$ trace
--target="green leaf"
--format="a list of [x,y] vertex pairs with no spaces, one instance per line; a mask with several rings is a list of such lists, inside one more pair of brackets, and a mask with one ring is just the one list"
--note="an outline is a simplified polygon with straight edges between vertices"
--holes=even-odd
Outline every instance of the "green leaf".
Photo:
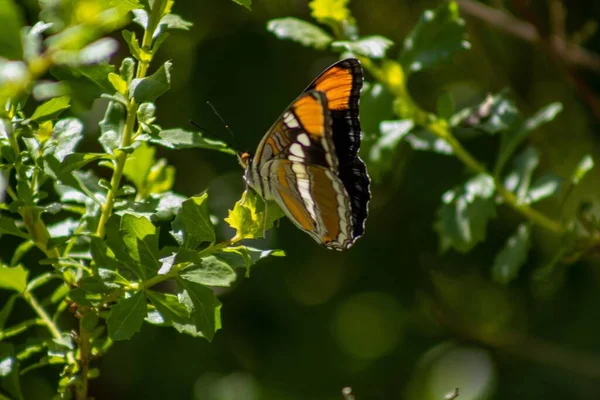
[[262,259],[272,256],[280,257],[285,256],[285,252],[282,250],[263,250],[245,246],[239,246],[235,247],[229,247],[225,248],[218,253],[217,257],[225,261],[230,266],[234,268],[246,268],[246,277],[249,277],[251,268],[254,264]]
[[126,340],[131,338],[135,333],[140,331],[142,325],[147,313],[146,299],[143,292],[136,292],[133,296],[121,300],[111,307],[111,312],[107,319],[108,331],[109,337],[113,340]]
[[180,274],[180,278],[208,286],[230,287],[232,283],[236,280],[237,276],[234,270],[225,262],[214,256],[208,256],[197,260],[196,266],[187,268]]
[[264,237],[266,230],[272,228],[275,221],[285,215],[282,210],[273,202],[267,203],[262,199],[252,190],[246,190],[243,194],[241,199],[235,203],[233,210],[229,210],[228,217],[224,219],[231,227],[236,230],[236,237],[243,239],[252,239]]
[[[159,25],[162,29],[166,28],[167,29],[176,29],[188,31],[193,24],[193,23],[185,20],[180,16],[176,14],[169,13],[160,20]],[[157,37],[159,33],[155,32],[155,37]]]
[[232,0],[236,3],[243,6],[244,7],[249,10],[251,10],[251,6],[252,0]]
[[208,196],[205,192],[203,195],[193,197],[183,202],[181,209],[177,214],[171,225],[172,227],[171,235],[176,239],[180,246],[190,249],[194,249],[204,242],[214,242],[216,239],[213,226],[210,219],[210,214],[208,208]]
[[23,50],[21,44],[20,32],[24,24],[23,19],[18,7],[13,0],[2,0],[0,3],[0,57],[15,60],[19,60],[23,58]]
[[387,50],[395,43],[391,40],[380,35],[375,35],[371,36],[367,36],[355,41],[336,41],[331,43],[332,49],[344,50],[373,59],[380,59],[385,57]]
[[94,330],[96,327],[99,321],[99,317],[97,313],[92,309],[85,314],[81,321],[82,325],[82,327],[86,330],[90,332]]
[[[62,162],[66,156],[74,152],[77,145],[83,137],[83,125],[81,121],[75,118],[65,118],[67,119],[62,119],[56,122],[53,132],[53,142],[57,144],[52,153],[58,160]],[[48,154],[47,149],[44,154]]]
[[376,139],[369,149],[368,158],[370,162],[369,167],[369,172],[376,180],[380,180],[386,172],[390,170],[394,164],[394,159],[393,155],[401,140],[413,129],[414,125],[413,120],[396,120],[394,121],[382,121],[380,124],[380,134]]
[[170,191],[158,194],[154,193],[142,201],[127,201],[117,205],[115,209],[115,212],[120,215],[124,215],[126,213],[134,215],[139,217],[142,216],[149,218],[153,221],[173,219],[186,199],[185,197]]
[[527,147],[520,155],[515,158],[515,170],[508,175],[505,179],[504,184],[507,189],[514,193],[517,199],[521,203],[528,203],[528,195],[534,170],[536,169],[539,164],[539,153],[534,147]]
[[133,79],[130,85],[130,94],[138,103],[149,102],[153,102],[170,88],[170,72],[172,64],[170,61],[167,61],[153,74],[145,78],[139,79],[140,78]]
[[404,137],[404,141],[410,144],[412,149],[420,151],[429,151],[445,155],[451,155],[455,152],[448,142],[434,134],[428,130],[423,128],[416,128]]
[[87,45],[83,49],[77,50],[59,50],[55,52],[53,59],[56,65],[67,65],[73,67],[78,67],[93,64],[107,63],[112,55],[118,50],[118,42],[114,39],[110,37],[105,37]]
[[423,13],[418,23],[407,36],[404,41],[403,48],[399,56],[399,60],[405,70],[414,72],[435,67],[450,60],[452,56],[459,52],[470,48],[470,44],[465,37],[464,20],[460,17],[458,5],[454,2],[446,2],[434,10],[428,10]]
[[24,293],[27,287],[27,279],[29,271],[25,269],[20,265],[15,267],[9,267],[5,265],[0,265],[0,288],[10,290],[14,290],[20,293]]
[[485,174],[478,174],[464,184],[443,194],[442,199],[442,204],[437,214],[437,220],[434,226],[440,237],[441,250],[445,251],[452,247],[462,253],[468,252],[478,243],[485,239],[487,223],[490,218],[495,217],[496,213],[494,201],[495,185],[492,177]]
[[108,74],[114,71],[114,66],[109,64],[99,64],[97,65],[91,65],[76,67],[66,67],[68,66],[55,67],[50,70],[51,74],[60,81],[67,83],[71,89],[70,92],[71,101],[79,108],[87,109],[91,108],[92,103],[103,93],[112,93],[113,89],[108,79]]
[[70,97],[66,96],[59,97],[53,98],[37,107],[30,119],[39,122],[55,119],[61,112],[70,107]]
[[12,343],[0,343],[0,384],[3,390],[15,399],[18,400],[23,400],[23,397],[20,386],[20,366],[15,354],[14,348]]
[[7,217],[0,215],[0,234],[8,234],[26,239],[30,239],[29,238],[28,234],[22,231],[16,226],[15,221]]
[[149,299],[161,316],[164,322],[171,325],[174,323],[182,324],[191,323],[190,314],[187,308],[184,304],[180,303],[177,296],[171,294],[161,293],[151,290],[146,290],[145,292]]
[[480,130],[492,135],[512,129],[514,125],[521,121],[521,115],[513,101],[508,96],[507,91],[504,90],[495,95],[488,95],[484,101],[477,106],[463,109],[452,116],[449,121],[451,126],[476,129]]
[[122,35],[129,48],[130,53],[139,61],[145,60],[146,62],[150,60],[150,56],[141,49],[140,45],[135,33],[127,30],[123,30]]
[[577,185],[590,170],[594,167],[594,163],[593,159],[591,155],[587,154],[582,159],[577,166],[572,176],[571,180],[572,184]]
[[192,132],[177,128],[178,129],[172,129],[162,130],[156,135],[141,135],[135,140],[144,141],[148,141],[151,143],[160,145],[172,149],[199,148],[205,148],[219,151],[234,155],[238,153],[234,150],[229,148],[227,144],[221,141],[204,138],[202,134],[198,132]]
[[526,262],[529,249],[531,245],[530,236],[530,225],[526,223],[521,223],[514,234],[509,238],[501,251],[496,255],[492,271],[493,279],[502,284],[507,284],[516,278],[522,265]]
[[0,311],[0,332],[4,329],[6,322],[10,315],[13,309],[16,299],[20,297],[19,296],[18,294],[13,294],[6,300]]
[[128,158],[123,171],[124,175],[136,186],[138,192],[142,191],[146,183],[146,179],[151,168],[155,161],[154,156],[156,149],[150,146],[145,143],[141,143]]
[[131,82],[135,75],[135,61],[130,57],[126,57],[128,58],[124,58],[121,64],[119,71],[119,73],[123,80],[128,84]]
[[281,39],[289,39],[302,45],[320,50],[326,49],[333,40],[333,37],[319,27],[303,20],[291,17],[283,18],[270,20],[267,25],[267,30],[271,32],[277,37]]
[[221,328],[220,310],[221,304],[212,290],[200,284],[182,279],[177,279],[178,283],[183,290],[180,294],[179,301],[187,307],[190,312],[195,328],[210,342],[214,337],[216,331]]
[[541,200],[558,194],[561,188],[563,181],[563,179],[551,173],[546,173],[533,181],[533,182],[529,189],[527,196],[529,203],[534,203]]
[[437,98],[436,107],[436,111],[439,117],[443,119],[449,120],[453,116],[454,112],[454,100],[451,92],[445,91]]
[[497,160],[495,170],[500,172],[504,166],[518,147],[529,135],[533,131],[543,124],[550,122],[562,111],[562,103],[553,103],[538,111],[534,116],[525,120],[515,129],[509,130],[503,135],[500,149],[500,153]]
[[311,9],[311,16],[317,20],[318,22],[335,26],[348,21],[351,17],[348,5],[349,0],[313,0],[309,2],[309,6]]
[[160,267],[160,263],[158,260],[158,233],[156,228],[147,218],[134,216],[126,213],[121,219],[119,233],[126,250],[129,255],[137,264],[141,277],[148,278],[155,275]]
[[114,101],[111,101],[108,106],[103,119],[99,123],[100,129],[102,133],[99,140],[104,150],[108,153],[113,154],[115,149],[119,148],[121,144],[121,140],[125,124],[126,112],[124,106]]
[[59,172],[60,176],[70,173],[76,170],[80,169],[89,163],[97,160],[104,159],[111,159],[111,157],[104,153],[71,153],[65,157],[61,165],[61,168]]

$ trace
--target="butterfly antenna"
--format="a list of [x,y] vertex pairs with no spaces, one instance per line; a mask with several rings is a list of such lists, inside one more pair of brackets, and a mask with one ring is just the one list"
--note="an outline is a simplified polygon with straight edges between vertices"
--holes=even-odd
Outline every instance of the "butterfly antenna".
[[209,135],[218,140],[222,140],[220,136],[211,131],[206,128],[201,126],[194,121],[190,119],[189,122],[194,126],[204,133]]
[[235,144],[237,145],[237,142],[233,132],[230,127],[226,122],[224,119],[218,112],[214,106],[210,101],[207,101],[207,103],[211,108],[215,114],[221,121],[230,134]]

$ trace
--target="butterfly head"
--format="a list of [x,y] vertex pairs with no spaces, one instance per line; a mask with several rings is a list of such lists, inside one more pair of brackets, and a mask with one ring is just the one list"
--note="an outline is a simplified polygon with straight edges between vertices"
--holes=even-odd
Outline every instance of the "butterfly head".
[[250,153],[246,152],[238,152],[237,157],[238,157],[238,161],[242,168],[247,169],[252,160],[252,156]]

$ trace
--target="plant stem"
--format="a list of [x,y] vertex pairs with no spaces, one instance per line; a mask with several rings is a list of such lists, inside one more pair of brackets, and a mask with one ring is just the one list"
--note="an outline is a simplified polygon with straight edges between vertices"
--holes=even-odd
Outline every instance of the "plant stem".
[[58,328],[31,292],[25,292],[21,295],[24,299],[31,307],[41,319],[43,323],[47,328],[55,339],[62,339],[62,336]]
[[88,382],[88,376],[90,356],[90,339],[89,334],[90,332],[85,329],[83,325],[83,318],[81,318],[79,322],[79,363],[81,371],[81,386],[78,387],[77,394],[77,400],[87,400]]

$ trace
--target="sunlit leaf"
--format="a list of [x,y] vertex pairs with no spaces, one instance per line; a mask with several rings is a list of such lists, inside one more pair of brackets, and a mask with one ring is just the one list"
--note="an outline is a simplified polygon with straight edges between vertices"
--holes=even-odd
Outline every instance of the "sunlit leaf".
[[437,214],[437,220],[434,226],[440,237],[440,243],[442,251],[446,251],[451,247],[462,253],[468,252],[478,243],[485,239],[488,220],[496,215],[496,210],[494,202],[495,185],[492,177],[485,174],[479,174],[468,181],[464,184],[446,192],[442,197],[442,204]]
[[0,4],[0,57],[15,60],[19,60],[23,58],[23,49],[21,45],[21,41],[20,32],[24,24],[23,18],[20,12],[20,9],[13,0],[3,0]]
[[503,135],[499,155],[496,164],[496,170],[500,171],[518,147],[529,135],[533,131],[542,125],[551,121],[561,112],[563,107],[561,103],[553,103],[544,107],[533,116],[525,120],[516,127],[509,130]]
[[240,5],[241,5],[246,8],[246,9],[251,10],[251,6],[252,0],[234,0],[232,1]]
[[460,17],[458,5],[454,2],[445,2],[436,9],[425,11],[417,24],[407,36],[404,41],[403,48],[398,59],[406,71],[418,71],[436,66],[449,61],[454,54],[470,48],[470,44],[465,37],[464,20]]
[[451,126],[477,129],[492,135],[512,129],[515,124],[520,121],[521,115],[513,101],[508,96],[507,92],[504,90],[495,95],[488,95],[484,101],[476,106],[463,109],[452,116],[449,121]]
[[229,147],[226,143],[216,140],[206,138],[199,132],[185,131],[187,130],[179,129],[170,129],[162,130],[156,135],[151,135],[147,134],[141,135],[135,140],[144,141],[148,141],[151,143],[160,145],[172,149],[197,148],[202,148],[215,150],[234,155],[238,153]]
[[111,159],[108,155],[104,153],[71,153],[66,156],[61,164],[60,175],[66,174],[74,171],[80,169],[89,163],[95,161],[102,159]]
[[413,128],[414,124],[412,120],[394,120],[392,121],[382,121],[380,124],[380,134],[371,145],[368,155],[369,165],[369,173],[376,179],[381,179],[384,173],[388,171],[392,166],[394,162],[393,154],[401,141]]
[[414,150],[425,151],[429,151],[445,155],[451,155],[455,152],[448,142],[424,128],[418,128],[413,130],[404,137],[404,141],[410,144],[410,145]]
[[27,286],[27,279],[29,271],[25,269],[20,265],[15,267],[9,267],[5,265],[0,265],[0,288],[4,289],[17,291],[18,293],[22,293],[26,290]]
[[517,277],[520,269],[527,259],[528,252],[531,245],[530,238],[530,224],[524,223],[519,225],[517,231],[511,236],[508,239],[502,250],[496,256],[492,270],[492,275],[495,281],[506,285]]
[[160,266],[158,259],[158,233],[156,228],[147,218],[134,216],[126,213],[121,219],[119,232],[126,250],[131,258],[138,264],[140,272],[146,277],[150,277],[156,274]]
[[180,324],[191,323],[190,315],[188,309],[184,304],[180,303],[177,296],[172,294],[162,293],[151,290],[146,290],[146,294],[150,300],[162,317],[165,323],[172,324],[175,322]]
[[175,219],[171,224],[172,228],[171,235],[176,239],[180,246],[190,249],[194,249],[204,242],[214,242],[216,239],[213,226],[210,220],[210,214],[208,208],[208,196],[206,193],[202,195],[193,197],[183,202],[182,206]]
[[167,192],[158,194],[153,193],[142,201],[128,201],[118,204],[115,211],[118,214],[122,215],[128,213],[137,216],[143,216],[151,219],[152,220],[165,220],[173,218],[180,209],[182,204],[187,199],[183,196],[172,192]]
[[35,121],[42,122],[48,120],[55,119],[61,112],[70,107],[70,98],[67,96],[62,96],[51,99],[37,107],[30,119]]
[[114,150],[120,147],[121,143],[121,140],[125,124],[125,117],[126,115],[125,108],[120,104],[111,100],[108,105],[103,119],[99,123],[101,134],[99,141],[103,148],[108,153],[113,154]]
[[591,155],[587,154],[582,159],[577,166],[575,171],[572,176],[571,180],[573,184],[577,185],[590,170],[594,167],[594,163],[593,159]]
[[153,102],[160,96],[170,88],[171,77],[170,72],[172,65],[171,61],[167,61],[153,74],[145,78],[139,79],[140,78],[133,79],[130,85],[130,96],[134,97],[138,103],[149,102]]
[[29,239],[29,235],[19,229],[16,225],[15,221],[7,217],[0,215],[0,234],[8,234],[26,239]]
[[214,256],[209,256],[197,260],[195,266],[187,268],[180,274],[180,278],[190,281],[202,284],[208,286],[212,286],[229,287],[235,281],[237,276],[234,270],[225,262]]
[[270,20],[267,25],[267,29],[280,39],[289,39],[295,42],[321,50],[326,48],[334,40],[329,34],[319,27],[303,20],[291,17],[283,18]]
[[394,44],[392,40],[378,35],[371,36],[367,36],[355,41],[336,41],[331,44],[332,48],[337,49],[346,50],[353,53],[375,59],[379,59],[384,57],[388,49]]
[[[167,29],[176,29],[188,31],[193,24],[193,23],[185,20],[180,16],[176,14],[170,13],[162,18],[159,23],[159,26],[163,25],[162,26]],[[158,35],[155,33],[155,37]]]
[[97,64],[75,67],[62,66],[52,68],[50,71],[53,76],[59,80],[68,84],[71,90],[69,95],[73,103],[82,108],[89,109],[94,101],[104,93],[112,93],[113,89],[108,79],[108,74],[114,71],[114,66],[109,64]]
[[136,292],[133,296],[119,301],[111,307],[111,312],[107,319],[108,332],[109,336],[112,340],[126,340],[131,338],[135,333],[140,331],[142,325],[147,313],[146,299],[143,292]]
[[0,311],[0,330],[1,332],[4,328],[5,324],[7,320],[11,314],[14,306],[15,301],[19,298],[19,294],[13,294],[6,300]]
[[212,341],[217,330],[221,328],[221,323],[220,312],[221,304],[215,295],[212,290],[198,283],[182,279],[177,279],[178,283],[183,290],[179,296],[180,302],[186,306],[189,310],[195,326],[197,330],[201,332],[208,341]]
[[551,173],[546,173],[533,181],[528,191],[527,198],[530,203],[534,203],[543,199],[557,195],[559,192],[563,183],[563,179]]
[[234,247],[229,247],[225,248],[218,253],[217,257],[225,261],[233,268],[246,268],[246,277],[249,277],[251,268],[254,264],[262,259],[272,256],[279,257],[285,256],[285,252],[282,250],[263,250],[245,246],[238,246]]
[[236,230],[236,237],[243,239],[251,239],[264,237],[264,233],[273,226],[274,222],[284,215],[280,208],[273,202],[267,203],[251,190],[246,190],[242,196],[242,199],[235,203],[233,210],[229,210],[228,217],[224,219],[231,227]]
[[84,65],[107,63],[112,55],[118,50],[118,42],[114,39],[109,37],[105,37],[87,45],[83,49],[77,50],[59,50],[54,53],[54,62],[58,65],[67,65],[73,67],[86,66]]
[[510,173],[505,179],[504,184],[507,189],[515,193],[517,200],[522,203],[527,202],[527,198],[534,170],[536,169],[539,163],[539,153],[534,147],[527,147],[520,155],[515,158],[515,170]]
[[150,146],[145,143],[141,143],[128,158],[123,171],[124,175],[134,184],[139,192],[145,187],[146,179],[147,175],[155,161],[154,156],[156,149]]
[[0,343],[0,385],[4,391],[17,400],[23,400],[20,384],[20,366],[15,354],[13,344],[4,342],[5,343]]

